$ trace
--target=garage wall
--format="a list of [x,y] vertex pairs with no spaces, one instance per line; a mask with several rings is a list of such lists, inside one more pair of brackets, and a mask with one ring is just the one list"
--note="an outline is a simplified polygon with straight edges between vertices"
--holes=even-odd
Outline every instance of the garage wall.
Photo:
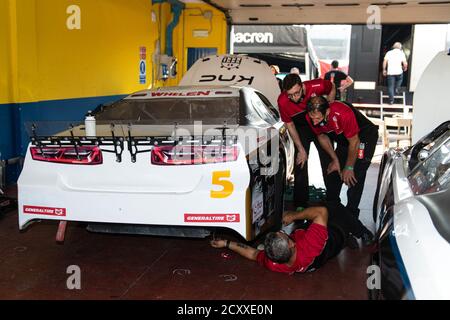
[[[153,62],[153,54],[165,53],[166,29],[172,18],[170,3],[152,4],[152,0],[1,0],[0,8],[0,160],[25,154],[29,139],[26,127],[35,121],[82,120],[85,113],[99,104],[114,101],[130,93],[150,87],[176,85],[186,70],[187,47],[216,47],[219,53],[225,53],[227,38],[225,17],[221,12],[203,3],[191,2],[187,4],[173,33],[173,52],[178,61],[178,73],[175,78],[164,81],[157,80],[157,67]],[[139,84],[140,47],[146,47],[146,84]],[[193,37],[193,28],[209,29],[206,39]],[[80,22],[80,29],[69,30],[68,25],[75,25],[76,20]],[[206,19],[203,14],[207,10],[213,12],[212,19]],[[73,5],[76,11],[70,10]]]
[[[173,51],[178,61],[178,72],[176,77],[163,82],[157,80],[157,69],[155,65],[153,76],[155,80],[155,86],[167,86],[176,85],[181,79],[183,75],[187,70],[188,62],[188,48],[216,48],[218,54],[223,54],[227,52],[228,32],[228,28],[225,16],[222,12],[200,1],[196,1],[190,0],[185,6],[179,22],[177,26],[174,30],[173,41]],[[155,39],[154,48],[156,48],[159,40],[160,51],[165,53],[166,37],[166,26],[170,23],[172,16],[170,12],[170,6],[166,3],[161,5],[155,4],[152,11],[156,14],[157,26],[160,32],[156,33],[161,35]],[[210,13],[212,18],[208,19]]]
[[11,55],[10,36],[11,32],[10,27],[10,17],[9,13],[10,7],[8,2],[4,1],[0,1],[0,160],[11,158],[14,154],[14,143],[10,142],[14,131],[12,119],[13,111],[13,100],[12,71],[13,64],[11,60]]

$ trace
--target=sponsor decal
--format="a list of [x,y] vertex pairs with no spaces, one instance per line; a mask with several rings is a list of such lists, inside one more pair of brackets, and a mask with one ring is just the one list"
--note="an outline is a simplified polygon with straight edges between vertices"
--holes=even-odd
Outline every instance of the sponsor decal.
[[234,69],[232,68],[238,69],[242,61],[242,57],[228,56],[223,58],[221,64],[221,68],[225,68],[229,70]]
[[227,76],[223,75],[201,75],[201,80],[200,78],[199,82],[212,82],[217,80],[221,82],[232,82],[234,83],[247,82],[248,85],[251,85],[254,79],[254,76],[244,77],[246,76],[240,75],[231,75],[233,76],[227,78]]
[[[335,116],[334,115],[332,119],[335,125],[335,130],[340,133],[338,133],[338,134],[342,133],[341,129],[340,129],[337,117]],[[341,132],[339,132],[340,130]]]
[[253,221],[257,221],[263,216],[264,212],[264,204],[263,187],[262,180],[258,178],[258,181],[255,181],[255,185],[253,186],[252,195],[252,205]]
[[242,32],[237,32],[236,34],[235,32],[233,39],[235,43],[273,43],[274,39],[273,33],[269,32],[261,33],[263,32],[255,32],[251,33],[247,32],[241,33]]
[[201,214],[185,213],[184,216],[184,222],[189,223],[194,223],[198,222],[205,223],[231,223],[240,222],[240,215],[235,213],[217,214]]
[[23,212],[27,214],[47,215],[56,216],[66,216],[66,209],[64,208],[45,207],[39,206],[32,206],[24,205],[23,208]]
[[194,92],[153,92],[151,93],[152,97],[177,97],[182,96],[180,97],[189,96],[206,96],[210,95],[210,91],[196,91]]

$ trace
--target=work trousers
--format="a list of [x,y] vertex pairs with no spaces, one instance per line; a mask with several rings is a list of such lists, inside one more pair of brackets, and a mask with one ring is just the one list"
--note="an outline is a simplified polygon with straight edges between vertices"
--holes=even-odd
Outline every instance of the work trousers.
[[[354,166],[354,172],[357,183],[353,186],[349,187],[347,193],[347,202],[346,207],[357,219],[359,216],[359,206],[364,187],[367,171],[371,163],[372,158],[374,154],[378,139],[378,126],[372,126],[359,133],[360,142],[364,144],[364,157],[361,159],[358,158]],[[341,203],[340,194],[342,188],[343,182],[337,172],[334,172],[326,176],[327,196],[327,201],[337,203]],[[348,144],[343,143],[338,141],[335,151],[341,166],[341,170],[343,170],[348,157]]]
[[[326,184],[326,171],[328,160],[329,158],[318,142],[317,137],[312,130],[306,120],[306,112],[299,113],[292,118],[300,138],[302,144],[308,156],[309,154],[311,142],[314,143],[318,151],[321,164],[323,178]],[[295,178],[294,183],[294,206],[308,208],[309,194],[308,162],[305,163],[302,169],[300,165],[295,164],[294,169],[294,174]],[[298,149],[295,154],[295,159],[297,158]]]

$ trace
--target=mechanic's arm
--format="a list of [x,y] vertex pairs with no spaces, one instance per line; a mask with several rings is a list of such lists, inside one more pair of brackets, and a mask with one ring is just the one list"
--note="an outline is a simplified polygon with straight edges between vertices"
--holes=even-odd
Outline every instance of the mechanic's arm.
[[285,124],[291,137],[298,152],[296,160],[296,164],[301,166],[302,169],[304,165],[307,160],[307,155],[305,150],[301,142],[299,135],[293,122],[286,122]]
[[388,63],[387,59],[384,59],[383,62],[383,76],[387,76],[387,63]]
[[252,260],[256,261],[257,256],[259,252],[260,251],[250,246],[241,243],[228,240],[216,239],[217,240],[212,240],[210,243],[212,247],[217,248],[223,248],[227,247],[227,241],[228,243],[228,248],[233,251],[250,260]]
[[408,64],[407,61],[402,61],[402,67],[404,72],[406,72],[408,68]]
[[322,206],[317,207],[311,207],[307,208],[302,211],[285,211],[283,214],[283,221],[282,219],[284,225],[288,225],[296,220],[306,220],[304,219],[310,220],[314,223],[327,227],[328,217],[328,212],[327,208]]
[[343,91],[347,88],[351,86],[354,82],[354,80],[349,76],[347,76],[346,80],[345,78],[345,83],[339,88],[338,89],[338,90]]
[[330,157],[331,161],[327,169],[327,174],[329,174],[337,170],[340,175],[340,164],[337,156],[334,150],[333,145],[329,137],[325,134],[321,134],[317,136],[318,141],[321,146]]
[[358,134],[357,134],[352,137],[348,138],[347,138],[349,143],[347,159],[342,174],[342,179],[345,184],[349,186],[352,186],[357,183],[357,181],[354,174],[354,166],[356,162],[357,158],[358,149],[360,142],[360,140]]

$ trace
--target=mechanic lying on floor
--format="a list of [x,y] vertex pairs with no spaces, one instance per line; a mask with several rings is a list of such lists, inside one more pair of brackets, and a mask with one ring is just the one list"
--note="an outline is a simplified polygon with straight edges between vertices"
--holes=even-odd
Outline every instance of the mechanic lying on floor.
[[228,248],[237,253],[251,260],[255,260],[261,265],[273,271],[291,274],[298,272],[302,273],[312,271],[322,266],[325,262],[334,257],[348,244],[349,234],[358,229],[361,222],[352,215],[340,202],[338,205],[330,205],[318,207],[310,207],[301,211],[286,211],[283,215],[283,224],[288,225],[296,220],[302,220],[306,219],[311,221],[310,225],[306,230],[300,229],[295,230],[290,236],[282,231],[268,233],[265,239],[264,246],[264,251],[259,250],[241,243],[228,240],[218,239],[211,241],[211,246],[218,248]]

